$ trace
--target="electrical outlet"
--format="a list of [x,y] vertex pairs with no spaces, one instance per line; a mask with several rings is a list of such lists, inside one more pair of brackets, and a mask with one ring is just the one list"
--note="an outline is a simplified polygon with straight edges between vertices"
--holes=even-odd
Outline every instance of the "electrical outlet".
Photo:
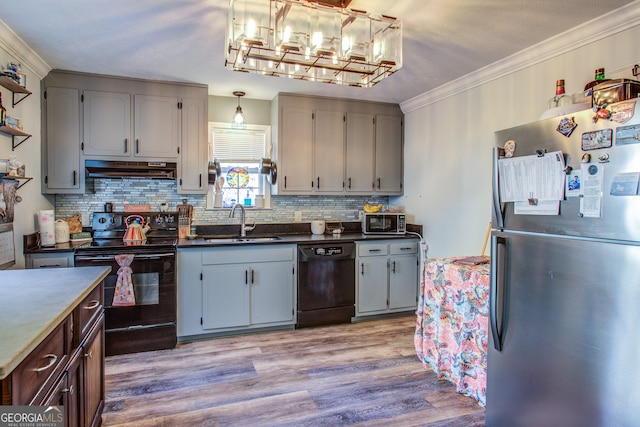
[[302,212],[300,211],[295,211],[294,214],[294,220],[297,222],[301,222],[302,220]]
[[90,224],[90,218],[89,213],[81,213],[81,223],[83,227],[88,227]]
[[358,220],[362,221],[364,218],[364,212],[363,210],[359,210],[358,213]]

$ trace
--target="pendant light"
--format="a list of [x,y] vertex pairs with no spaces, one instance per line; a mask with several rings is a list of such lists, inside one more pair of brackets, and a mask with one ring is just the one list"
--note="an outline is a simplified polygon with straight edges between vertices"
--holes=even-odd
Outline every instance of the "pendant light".
[[240,105],[240,97],[244,96],[246,92],[240,91],[234,91],[233,94],[234,96],[238,97],[238,103],[233,121],[232,122],[232,127],[238,129],[243,129],[247,126],[244,118],[242,109]]

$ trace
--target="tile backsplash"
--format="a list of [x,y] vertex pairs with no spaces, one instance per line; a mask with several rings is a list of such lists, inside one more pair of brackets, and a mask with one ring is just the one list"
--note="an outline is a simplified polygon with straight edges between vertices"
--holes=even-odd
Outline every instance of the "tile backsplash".
[[[239,218],[229,218],[229,209],[219,209],[207,210],[206,195],[177,195],[176,190],[176,182],[171,180],[131,179],[126,178],[121,180],[111,179],[95,179],[93,193],[74,195],[56,195],[55,204],[56,218],[72,217],[76,212],[84,213],[103,212],[105,202],[112,202],[114,211],[124,211],[124,204],[149,204],[152,211],[159,211],[161,202],[169,203],[169,211],[175,211],[178,204],[184,199],[194,207],[193,225],[224,224],[236,224]],[[271,209],[247,209],[247,223],[285,223],[294,222],[296,210],[301,213],[302,222],[308,222],[314,219],[331,219],[343,221],[358,221],[358,212],[366,202],[388,204],[388,197],[352,196],[271,196]]]

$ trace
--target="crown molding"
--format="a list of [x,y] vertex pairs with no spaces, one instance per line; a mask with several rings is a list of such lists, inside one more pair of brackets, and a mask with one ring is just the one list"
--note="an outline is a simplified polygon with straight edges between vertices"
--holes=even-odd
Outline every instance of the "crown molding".
[[473,72],[405,101],[399,104],[404,114],[429,105],[531,66],[575,49],[582,47],[640,24],[640,0],[637,0],[624,6],[525,49]]
[[0,49],[4,50],[9,55],[19,62],[23,68],[29,69],[38,80],[42,80],[47,75],[51,68],[45,61],[14,32],[5,22],[0,19]]

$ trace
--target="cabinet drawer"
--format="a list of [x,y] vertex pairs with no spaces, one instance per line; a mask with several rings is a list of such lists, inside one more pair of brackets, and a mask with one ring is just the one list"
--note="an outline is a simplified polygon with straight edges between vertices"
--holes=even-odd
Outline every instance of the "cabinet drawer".
[[55,256],[47,255],[29,255],[31,265],[27,268],[55,268],[72,267],[73,265],[72,255],[53,255]]
[[11,405],[22,405],[37,404],[43,397],[38,395],[47,391],[60,374],[68,359],[67,340],[67,332],[71,317],[67,317],[36,349],[31,352],[11,374],[12,400]]
[[245,264],[248,262],[262,262],[289,261],[294,259],[295,249],[291,246],[278,245],[275,247],[240,247],[225,249],[214,249],[202,251],[202,265],[223,264]]
[[366,244],[358,245],[358,256],[362,257],[365,256],[371,256],[388,255],[387,243],[377,243],[375,244]]
[[389,245],[389,250],[391,255],[414,254],[418,252],[418,242],[412,241],[406,241],[404,242],[393,243]]
[[82,341],[103,310],[104,304],[104,300],[103,283],[101,283],[80,303],[77,309],[77,316],[78,326],[77,330],[79,334],[75,343],[76,347]]

